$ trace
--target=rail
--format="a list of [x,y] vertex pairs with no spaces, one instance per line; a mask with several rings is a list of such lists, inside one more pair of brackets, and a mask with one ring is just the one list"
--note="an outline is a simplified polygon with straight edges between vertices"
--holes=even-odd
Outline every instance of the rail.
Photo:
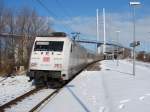
[[[55,94],[59,93],[60,90],[71,81],[77,76],[79,75],[77,74],[80,74],[84,69],[88,69],[86,68],[88,67],[99,61],[103,60],[102,56],[100,59],[96,61],[91,63],[86,66],[81,70],[73,77],[64,84],[59,88],[55,90],[47,96],[41,101],[28,111],[29,112],[33,112],[38,109],[41,105]],[[44,88],[42,87],[38,88],[36,88],[18,97],[13,100],[10,101],[6,103],[1,106],[0,107],[1,112],[4,112],[5,109],[11,106],[16,104],[17,102],[26,98],[27,97],[28,97],[34,93],[35,93],[40,90]]]
[[19,101],[27,97],[40,90],[44,88],[42,87],[38,87],[40,88],[36,88],[32,90],[31,90],[28,92],[10,101],[0,106],[0,112],[4,112],[5,109],[15,104]]
[[91,63],[86,66],[81,70],[73,77],[69,80],[63,85],[62,86],[62,87],[54,91],[54,92],[49,95],[35,106],[36,107],[34,107],[28,112],[33,112],[37,110],[41,105],[55,94],[56,94],[66,85],[71,81],[79,74],[84,70],[88,68],[88,67],[92,67],[93,64],[95,68],[95,63],[97,66],[97,62],[103,60],[103,56],[101,56],[100,59]]

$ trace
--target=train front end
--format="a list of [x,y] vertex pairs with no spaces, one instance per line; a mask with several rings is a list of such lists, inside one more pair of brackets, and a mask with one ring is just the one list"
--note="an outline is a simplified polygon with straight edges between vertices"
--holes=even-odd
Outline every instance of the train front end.
[[66,68],[67,66],[64,61],[67,55],[64,56],[65,49],[64,45],[65,47],[66,38],[58,37],[60,38],[52,37],[36,37],[32,50],[30,59],[29,63],[29,67],[28,74],[26,74],[30,77],[31,81],[33,78],[35,82],[40,83],[46,82],[61,81],[65,80],[67,72]]

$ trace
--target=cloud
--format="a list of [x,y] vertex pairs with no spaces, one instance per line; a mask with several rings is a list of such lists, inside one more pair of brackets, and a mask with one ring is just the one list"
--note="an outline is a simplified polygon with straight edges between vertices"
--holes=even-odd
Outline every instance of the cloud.
[[[116,41],[117,35],[116,31],[118,30],[120,31],[119,36],[119,42],[123,45],[127,47],[129,47],[129,45],[133,40],[133,24],[132,17],[131,13],[124,13],[126,14],[118,13],[107,13],[106,16],[106,40],[110,42],[111,40]],[[65,25],[72,29],[73,31],[82,32],[80,33],[87,36],[86,40],[96,40],[96,17],[93,16],[89,17],[85,17],[79,16],[81,17],[75,17],[71,18],[68,20],[55,20],[55,23]],[[136,18],[136,40],[138,40],[142,42],[141,48],[143,47],[143,43],[149,38],[149,42],[150,40],[150,16],[146,16],[148,17],[138,18]],[[100,37],[100,41],[103,41],[103,21],[102,16],[99,16],[99,27]],[[102,15],[101,13],[100,15]]]
[[72,29],[72,31],[79,32],[85,35],[96,36],[96,30],[92,30],[96,28],[96,22],[95,24],[96,18],[94,17],[73,17],[75,18],[71,18],[68,20],[63,20],[57,21],[59,20],[55,21],[55,23],[63,25],[66,25],[64,26],[69,28],[67,29]]

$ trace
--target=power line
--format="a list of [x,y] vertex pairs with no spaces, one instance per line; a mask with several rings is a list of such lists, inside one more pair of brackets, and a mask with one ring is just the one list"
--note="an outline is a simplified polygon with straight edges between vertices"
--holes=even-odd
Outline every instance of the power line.
[[[36,0],[47,12],[51,15],[52,15],[56,18],[58,19],[59,17],[52,11],[40,0]],[[68,27],[70,26],[65,27],[67,26],[65,24],[63,25],[64,29],[68,30],[70,32]],[[71,27],[70,30],[72,30]]]
[[[62,13],[63,11],[64,16],[69,20],[71,21],[71,16],[69,12],[68,14],[68,10],[67,12],[66,7],[64,7],[62,3],[61,4],[60,0],[55,0],[58,6],[58,8],[59,8]],[[70,27],[71,30],[72,28],[69,26],[72,25],[72,23],[68,24],[70,23],[66,24],[69,28]],[[74,32],[74,31],[73,30],[73,32]]]
[[44,8],[45,8],[46,11],[51,15],[55,16],[57,18],[59,17],[49,9],[42,1],[38,0],[35,0]]
[[[69,12],[68,14],[68,11],[66,9],[59,0],[55,0],[56,2],[59,6],[60,10],[63,11],[63,12],[67,18],[70,18],[71,17]],[[60,8],[60,7],[61,7],[62,8]]]

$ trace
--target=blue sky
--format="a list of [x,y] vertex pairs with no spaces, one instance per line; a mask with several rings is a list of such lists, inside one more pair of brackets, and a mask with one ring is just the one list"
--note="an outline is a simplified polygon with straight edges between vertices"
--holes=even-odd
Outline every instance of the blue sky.
[[[88,16],[95,15],[95,12],[96,8],[105,8],[110,12],[128,12],[130,11],[129,4],[130,0],[113,0],[115,1],[107,0],[41,0],[51,11],[55,12],[55,14],[61,17],[63,15],[63,11],[66,10],[69,14],[70,12],[70,16],[78,16],[82,15],[83,16]],[[44,8],[42,8],[36,0],[4,0],[6,6],[14,8],[16,8],[24,6],[29,6],[34,8],[42,15],[46,16],[50,16],[51,15],[47,13]],[[145,12],[149,11],[150,1],[148,0],[137,0],[140,1],[142,4],[142,13],[143,11]],[[62,9],[62,7],[60,7],[60,3],[64,8],[66,9]]]
[[[129,5],[130,0],[41,0],[44,5],[49,8],[49,10],[53,13],[49,13],[36,1],[38,0],[4,0],[5,7],[6,6],[16,10],[19,10],[20,7],[27,6],[36,9],[40,16],[46,17],[50,17],[52,18],[54,22],[54,26],[55,30],[62,31],[66,31],[69,33],[73,31],[78,31],[82,33],[81,38],[95,40],[96,38],[96,9],[99,8],[100,12],[99,16],[100,20],[99,19],[100,27],[100,39],[102,42],[103,38],[103,29],[102,12],[102,8],[105,8],[106,12],[106,33],[107,41],[112,41],[116,40],[116,35],[115,31],[120,29],[120,43],[121,43],[126,46],[129,46],[129,44],[132,39],[133,30],[132,25],[132,11],[130,6]],[[150,25],[150,0],[137,0],[140,1],[142,5],[136,9],[136,30],[137,40],[140,40],[142,43],[140,49],[146,49],[144,45],[148,45],[150,41],[149,37],[150,37]],[[144,41],[147,40],[148,38],[148,41]]]
[[[110,12],[129,12],[130,10],[129,4],[130,0],[113,0],[115,1],[107,0],[41,0],[47,7],[59,17],[62,18],[64,18],[64,11],[70,14],[68,15],[73,17],[76,16],[94,16],[96,8],[105,8]],[[41,15],[47,16],[51,16],[50,14],[46,12],[44,8],[40,6],[38,2],[35,0],[4,0],[6,6],[14,8],[16,8],[16,9],[23,6],[29,6],[35,8],[40,14]],[[141,4],[142,2],[142,8],[141,12],[147,13],[150,11],[149,7],[150,5],[150,1],[148,0],[140,0]],[[140,13],[142,14],[144,13]]]

